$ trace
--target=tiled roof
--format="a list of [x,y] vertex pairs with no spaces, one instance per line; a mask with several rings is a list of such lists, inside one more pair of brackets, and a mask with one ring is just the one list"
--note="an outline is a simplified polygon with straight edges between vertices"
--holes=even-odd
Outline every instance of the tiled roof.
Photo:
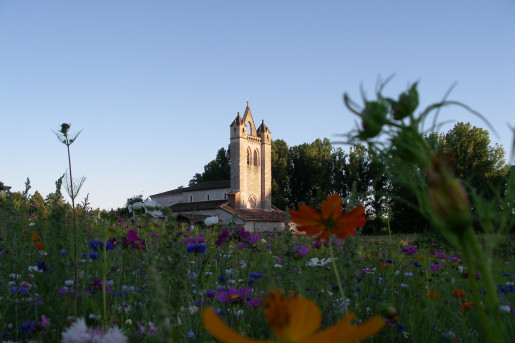
[[205,190],[209,189],[213,189],[230,188],[230,180],[221,180],[219,181],[212,181],[199,183],[188,187],[184,187],[152,195],[150,197],[166,196],[167,195],[180,194],[184,192],[193,191]]
[[221,208],[223,204],[227,203],[227,200],[215,200],[211,201],[191,202],[179,202],[169,207],[174,212],[191,211],[204,210]]
[[227,200],[216,200],[214,201],[191,202],[181,203],[177,203],[171,206],[170,207],[172,211],[178,213],[186,211],[196,211],[216,209],[222,209],[246,221],[278,222],[284,222],[286,218],[286,213],[274,207],[270,210],[256,209],[235,209],[234,207],[230,206]]
[[274,207],[272,210],[254,209],[235,209],[227,203],[221,206],[221,208],[232,214],[237,214],[239,218],[240,218],[246,221],[257,221],[280,222],[284,222],[286,218],[286,213]]

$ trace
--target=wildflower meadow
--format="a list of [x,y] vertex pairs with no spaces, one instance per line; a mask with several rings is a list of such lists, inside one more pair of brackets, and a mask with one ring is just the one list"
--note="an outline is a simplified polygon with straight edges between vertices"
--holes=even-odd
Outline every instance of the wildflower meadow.
[[[128,215],[113,211],[98,215],[84,206],[76,210],[75,199],[84,179],[74,181],[71,162],[66,183],[73,203],[71,210],[57,201],[47,204],[47,213],[29,202],[28,190],[18,197],[2,184],[0,194],[0,329],[2,342],[318,342],[515,342],[515,242],[510,231],[514,223],[515,175],[508,176],[504,193],[491,203],[478,196],[471,198],[464,192],[465,186],[452,172],[448,154],[435,152],[424,140],[421,125],[430,113],[448,105],[463,106],[458,103],[445,101],[432,105],[417,115],[418,97],[415,85],[396,99],[383,98],[380,87],[376,100],[365,100],[362,108],[346,96],[345,103],[364,123],[346,136],[349,142],[360,141],[375,146],[399,167],[397,176],[418,199],[413,205],[431,222],[431,229],[422,233],[400,234],[386,230],[378,235],[363,235],[361,229],[367,221],[364,207],[353,199],[343,199],[337,194],[329,195],[317,209],[303,204],[287,213],[287,222],[295,223],[295,228],[277,232],[245,231],[232,223],[219,223],[214,217],[200,222],[178,223],[167,209],[160,209],[161,217],[136,211]],[[70,146],[79,135],[68,135],[69,126],[64,124],[58,134],[70,157]],[[55,200],[61,198],[62,177],[56,184]],[[413,168],[424,171],[418,177],[408,174]]]

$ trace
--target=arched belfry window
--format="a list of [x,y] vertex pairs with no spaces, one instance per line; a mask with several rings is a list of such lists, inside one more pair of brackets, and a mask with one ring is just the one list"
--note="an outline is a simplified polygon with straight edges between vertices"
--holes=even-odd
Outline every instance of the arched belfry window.
[[257,199],[255,195],[251,195],[248,200],[248,208],[253,209],[257,207]]
[[253,158],[254,166],[258,166],[259,164],[259,154],[257,150],[256,151],[255,149]]
[[251,165],[251,151],[249,147],[247,150],[247,165]]
[[250,122],[247,122],[247,133],[248,135],[252,135],[252,127]]

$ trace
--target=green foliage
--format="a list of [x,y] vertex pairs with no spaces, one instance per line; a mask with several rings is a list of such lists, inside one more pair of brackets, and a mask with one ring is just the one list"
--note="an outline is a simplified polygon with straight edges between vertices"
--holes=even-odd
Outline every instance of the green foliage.
[[287,143],[283,140],[272,140],[271,156],[272,162],[272,201],[275,206],[281,209],[285,209],[289,205],[287,199],[290,179],[288,169],[289,149]]
[[230,179],[230,153],[229,149],[225,150],[226,149],[222,148],[218,150],[216,158],[204,166],[204,171],[202,174],[196,173],[189,183],[190,186],[198,183],[211,181],[228,180]]

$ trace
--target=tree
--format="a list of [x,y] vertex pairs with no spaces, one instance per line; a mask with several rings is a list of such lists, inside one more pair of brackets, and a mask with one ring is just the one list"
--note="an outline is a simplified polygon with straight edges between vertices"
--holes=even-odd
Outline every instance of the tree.
[[273,205],[283,210],[285,210],[288,206],[287,195],[289,187],[288,160],[288,144],[283,140],[272,140],[271,156],[272,164],[272,201]]
[[45,202],[45,201],[41,195],[38,191],[35,191],[35,192],[30,198],[28,202],[29,206],[29,211],[37,215],[39,219],[45,218],[48,216],[49,210]]
[[326,137],[323,141],[319,139],[310,144],[305,143],[298,146],[290,147],[288,155],[288,166],[287,170],[289,175],[288,200],[290,207],[298,207],[299,204],[306,204],[314,207],[318,207],[322,201],[326,198],[331,189],[331,156],[332,146]]
[[230,179],[230,153],[229,149],[225,150],[226,149],[222,148],[218,150],[216,158],[204,166],[204,171],[202,174],[196,173],[189,183],[190,186],[198,183],[211,181],[228,180]]
[[504,160],[505,152],[501,145],[490,146],[489,131],[471,125],[470,123],[459,122],[449,131],[444,135],[439,136],[439,145],[444,148],[436,148],[439,150],[446,150],[452,152],[452,161],[455,175],[465,181],[473,189],[479,194],[488,199],[492,198],[496,190],[500,188],[509,169]]

